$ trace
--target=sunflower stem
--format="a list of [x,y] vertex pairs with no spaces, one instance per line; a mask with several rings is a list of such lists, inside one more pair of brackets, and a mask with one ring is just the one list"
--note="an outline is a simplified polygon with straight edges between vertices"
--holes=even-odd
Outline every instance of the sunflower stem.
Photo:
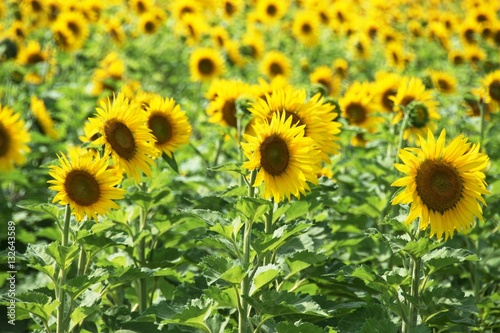
[[409,303],[409,321],[408,326],[406,332],[411,332],[417,326],[418,314],[418,307],[416,303],[418,303],[419,295],[419,285],[421,265],[421,258],[417,257],[411,256],[412,263],[411,290],[410,290],[412,298]]
[[[138,296],[139,310],[141,313],[145,311],[147,307],[147,291],[146,278],[140,278],[138,281]],[[144,267],[146,262],[146,258],[145,254],[146,246],[145,237],[142,237],[139,244],[138,251],[138,256],[140,268]],[[138,234],[142,233],[145,228],[146,224],[146,220],[147,212],[145,208],[141,206],[140,213],[140,219],[139,232]]]
[[[273,233],[273,216],[274,204],[274,200],[272,200],[273,206],[266,215],[266,217],[264,229],[265,233],[269,235]],[[270,253],[269,253],[264,257],[263,264],[265,265],[269,263],[270,263],[271,259],[270,258]]]
[[409,112],[405,107],[401,106],[402,109],[404,113],[404,115],[400,130],[399,136],[398,143],[395,156],[395,161],[397,164],[399,156],[399,152],[402,148],[404,139],[403,140],[405,128],[406,129],[409,118]]
[[[65,285],[66,275],[66,270],[64,266],[60,267],[58,282],[57,295],[57,299],[59,303],[57,310],[57,326],[56,333],[63,333],[67,332],[64,319],[65,317],[65,293],[63,287]],[[63,227],[62,232],[62,238],[61,247],[67,247],[69,242],[69,234],[71,211],[70,206],[66,204],[65,210]]]
[[[250,264],[250,253],[251,235],[252,221],[248,218],[245,223],[244,229],[243,240],[243,249],[242,266],[247,272],[241,283],[240,288],[241,286],[240,302],[241,306],[239,307],[238,322],[238,333],[248,333],[248,318],[250,310],[249,304],[244,298],[244,296],[248,296],[250,287],[250,277],[248,273]],[[248,185],[248,197],[254,197],[255,190],[253,186],[256,178],[257,172],[256,168],[251,171],[250,177],[250,181]]]

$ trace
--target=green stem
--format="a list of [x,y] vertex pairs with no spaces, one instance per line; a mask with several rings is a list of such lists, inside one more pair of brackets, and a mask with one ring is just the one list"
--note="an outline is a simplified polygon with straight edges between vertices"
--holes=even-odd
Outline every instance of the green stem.
[[421,257],[411,257],[412,263],[411,290],[411,294],[412,298],[409,303],[409,321],[408,328],[407,332],[411,332],[415,328],[417,324],[418,314],[418,308],[416,302],[418,302],[419,296],[419,285],[421,265]]
[[395,156],[395,161],[398,162],[398,156],[399,152],[402,147],[403,143],[404,139],[403,141],[404,132],[406,128],[409,118],[409,113],[407,109],[402,106],[401,106],[403,110],[404,114],[404,117],[401,125],[398,142],[397,148]]
[[[248,333],[248,318],[250,310],[249,304],[244,298],[244,296],[248,296],[250,287],[250,283],[251,277],[247,273],[241,283],[240,309],[238,315],[238,333]],[[243,240],[243,252],[242,265],[244,269],[248,272],[250,264],[250,250],[251,238],[252,220],[247,219],[245,223],[244,229]],[[253,185],[257,174],[257,170],[252,170],[251,172],[249,185],[248,188],[248,196],[253,198],[254,194],[254,189]]]
[[[147,307],[147,302],[148,298],[147,291],[146,278],[140,278],[138,281],[138,286],[139,310],[141,313],[145,311]],[[138,249],[138,257],[140,268],[145,266],[146,262],[146,244],[145,237],[142,237],[139,244]],[[140,222],[138,235],[144,231],[146,224],[147,210],[143,207],[141,207],[140,212]]]
[[[66,271],[64,266],[60,267],[58,282],[57,293],[57,297],[59,304],[57,310],[57,333],[66,333],[67,331],[64,320],[65,316],[65,293],[63,287],[65,285],[66,275]],[[70,224],[71,210],[69,206],[70,205],[66,205],[64,217],[64,222],[62,232],[62,241],[61,245],[64,247],[67,247],[69,242],[69,234]]]

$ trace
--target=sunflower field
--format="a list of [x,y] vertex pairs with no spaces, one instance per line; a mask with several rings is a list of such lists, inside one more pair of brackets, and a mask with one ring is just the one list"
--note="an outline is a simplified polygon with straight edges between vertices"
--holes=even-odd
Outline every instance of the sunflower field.
[[0,2],[0,333],[149,333],[153,332],[260,333],[387,333],[500,332],[500,1],[482,0],[4,0]]

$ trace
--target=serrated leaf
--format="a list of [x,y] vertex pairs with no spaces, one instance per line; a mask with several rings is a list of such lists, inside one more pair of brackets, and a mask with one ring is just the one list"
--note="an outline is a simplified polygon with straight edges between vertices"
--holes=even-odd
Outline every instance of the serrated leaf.
[[193,300],[190,305],[182,309],[175,309],[174,312],[175,314],[170,318],[165,319],[161,321],[161,324],[175,324],[187,326],[196,328],[204,332],[211,333],[210,329],[205,322],[208,318],[215,306],[209,302],[197,302],[197,300]]
[[286,321],[287,322],[281,322],[276,325],[276,332],[279,333],[305,333],[303,332],[312,333],[322,333],[326,332],[322,328],[311,323],[306,323],[308,322],[303,323],[299,321],[298,321],[294,323]]
[[289,238],[312,226],[307,222],[302,221],[300,222],[296,222],[292,224],[286,224],[275,230],[272,235],[264,234],[260,234],[260,237],[254,241],[252,245],[258,253],[263,254],[269,251],[272,251],[277,249],[286,243]]
[[287,257],[285,260],[290,271],[288,274],[291,275],[295,274],[308,267],[324,261],[327,257],[322,253],[317,253],[309,251],[302,251],[294,253],[292,256]]
[[221,257],[213,255],[205,256],[200,264],[203,269],[203,274],[207,279],[209,285],[215,282],[220,279],[233,284],[239,284],[243,279],[246,273],[237,260],[232,260],[226,257]]
[[464,261],[478,261],[479,259],[476,254],[464,249],[457,249],[446,247],[442,247],[431,252],[422,257],[422,261],[434,272],[444,267],[460,263]]
[[227,189],[226,191],[222,192],[220,196],[223,197],[239,197],[247,195],[248,190],[247,187],[248,186],[243,185],[239,186],[233,186]]
[[237,308],[238,306],[238,296],[234,288],[230,287],[226,289],[222,289],[218,287],[213,286],[208,289],[204,291],[204,294],[218,303],[218,307]]
[[383,321],[379,319],[374,318],[370,318],[365,321],[360,330],[359,333],[397,333],[398,331],[398,326],[393,323],[390,321]]
[[88,288],[94,284],[103,281],[108,278],[109,274],[107,270],[100,268],[96,268],[98,269],[93,270],[91,274],[83,275],[77,277],[66,282],[63,288],[73,299],[75,299]]
[[25,311],[37,316],[45,322],[47,322],[57,307],[59,302],[55,300],[52,301],[51,298],[46,295],[35,291],[30,292],[16,295],[18,300],[16,303],[16,311],[20,312]]
[[45,203],[41,204],[37,204],[25,203],[21,202],[21,203],[17,205],[20,208],[25,209],[31,211],[45,213],[57,220],[59,219],[60,213],[59,206],[53,204]]
[[79,306],[75,308],[71,314],[71,320],[70,331],[84,321],[85,317],[86,318],[97,311],[101,308],[99,305],[95,305],[90,307]]
[[266,200],[255,198],[245,197],[241,197],[237,202],[235,206],[238,211],[239,211],[247,218],[252,222],[256,220],[269,211],[273,206],[271,202]]
[[162,155],[163,160],[165,160],[172,169],[174,171],[178,174],[179,174],[178,166],[173,153],[171,153],[171,156],[168,156],[164,151]]
[[60,245],[58,241],[56,241],[47,246],[46,253],[52,257],[61,268],[67,269],[72,263],[78,254],[79,252],[79,248],[77,244],[73,244],[69,246],[64,246]]
[[290,204],[290,205],[286,211],[285,213],[287,220],[291,221],[308,213],[310,209],[310,205],[311,204],[306,201],[295,201],[291,203]]
[[264,293],[257,298],[245,296],[243,296],[256,310],[259,313],[265,318],[269,318],[288,315],[295,319],[300,316],[329,317],[329,316],[310,295],[304,295],[291,293],[284,291],[277,291],[271,290]]
[[262,266],[257,269],[249,292],[250,296],[252,295],[263,287],[267,285],[272,281],[279,275],[280,271],[279,267],[273,264],[267,264],[269,265]]
[[379,292],[388,297],[397,297],[397,293],[395,287],[390,285],[381,277],[374,272],[370,270],[364,265],[354,269],[350,276],[356,277],[364,281],[366,286],[375,290]]
[[421,238],[416,241],[410,241],[400,250],[409,254],[413,257],[416,258],[420,258],[424,255],[429,252],[429,251],[432,247],[428,238]]

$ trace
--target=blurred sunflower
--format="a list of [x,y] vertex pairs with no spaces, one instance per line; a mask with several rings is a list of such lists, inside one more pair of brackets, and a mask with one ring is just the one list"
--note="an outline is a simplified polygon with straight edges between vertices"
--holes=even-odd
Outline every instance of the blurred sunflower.
[[319,36],[319,28],[320,22],[318,16],[312,11],[303,10],[301,11],[296,11],[294,15],[292,26],[292,35],[300,42],[307,46],[313,46],[317,45]]
[[247,94],[249,90],[249,85],[239,80],[221,80],[217,82],[217,94],[210,102],[207,107],[206,112],[209,117],[209,121],[224,126],[237,127],[237,111],[236,100]]
[[218,25],[217,26],[211,27],[210,30],[210,35],[212,40],[217,47],[222,48],[226,45],[224,44],[230,39],[229,34],[226,28],[222,26]]
[[58,202],[63,205],[69,205],[77,221],[82,221],[84,217],[93,218],[97,223],[98,215],[104,215],[112,208],[116,209],[120,207],[113,201],[123,199],[126,191],[121,188],[115,188],[121,181],[121,177],[117,176],[112,169],[108,168],[109,159],[106,157],[101,158],[97,155],[90,153],[89,151],[77,148],[69,148],[69,159],[64,155],[58,156],[60,166],[50,166],[51,170],[49,173],[54,179],[47,181],[51,184],[50,189],[59,192],[54,196],[53,203]]
[[394,107],[395,115],[393,121],[394,124],[402,120],[404,116],[404,112],[403,108],[407,107],[412,102],[422,103],[429,113],[434,113],[437,107],[437,102],[433,99],[432,92],[426,89],[425,85],[420,78],[412,77],[403,77],[399,85],[396,95],[389,97],[394,103]]
[[409,57],[408,56],[403,49],[403,44],[395,42],[391,42],[386,46],[385,53],[386,60],[388,64],[398,70],[403,71],[409,61]]
[[198,45],[202,39],[203,36],[209,31],[209,27],[205,21],[205,17],[199,14],[184,14],[181,20],[177,21],[174,26],[174,34],[181,37],[189,45]]
[[7,172],[13,169],[15,165],[23,165],[26,161],[25,153],[31,152],[27,144],[30,140],[30,135],[25,128],[25,122],[20,119],[20,115],[16,113],[7,106],[2,106],[0,103],[0,172]]
[[83,15],[79,12],[64,12],[59,14],[57,19],[52,26],[52,30],[59,47],[66,51],[73,51],[81,48],[88,37],[89,33],[89,28],[88,23]]
[[147,13],[151,11],[151,10],[154,6],[154,2],[151,0],[128,0],[128,6],[135,12],[139,15],[142,15]]
[[233,17],[237,15],[243,10],[244,6],[244,1],[242,0],[219,0],[218,2],[218,6],[220,6],[222,13],[224,18],[228,20],[232,19]]
[[436,109],[429,109],[422,103],[413,101],[409,104],[406,111],[409,113],[408,120],[406,127],[403,133],[403,139],[408,141],[408,143],[413,144],[415,141],[417,145],[421,145],[420,144],[419,138],[425,136],[429,130],[433,133],[437,128],[435,121],[436,120],[440,119],[440,115],[437,113]]
[[351,125],[357,126],[371,132],[375,132],[377,125],[383,120],[379,117],[373,115],[377,107],[373,101],[372,87],[366,83],[361,83],[356,81],[348,87],[343,97],[339,99],[339,104],[341,111],[341,116]]
[[490,73],[481,80],[482,85],[485,87],[487,94],[488,98],[492,100],[497,103],[500,103],[500,70],[493,71],[495,72]]
[[17,62],[23,65],[31,65],[43,62],[47,60],[49,56],[49,52],[45,50],[42,51],[41,46],[38,41],[30,41],[26,47],[20,48],[19,52],[17,56]]
[[273,78],[277,76],[281,75],[287,78],[291,75],[291,65],[290,61],[286,55],[279,51],[273,50],[265,53],[263,58],[260,63],[260,73],[270,78]]
[[242,39],[242,46],[241,46],[243,54],[249,56],[254,59],[260,59],[265,49],[265,43],[262,34],[255,30],[251,30],[244,35]]
[[451,63],[455,65],[460,65],[464,63],[465,61],[465,55],[463,51],[455,50],[450,50],[448,53],[448,58]]
[[47,20],[48,9],[45,1],[41,0],[20,0],[22,1],[17,1],[19,5],[20,15],[24,18],[29,18],[34,26],[39,26],[45,24]]
[[459,33],[463,43],[468,44],[475,44],[477,43],[477,39],[481,28],[479,23],[473,20],[469,19],[464,21],[466,22],[461,22],[460,27]]
[[199,3],[195,0],[177,0],[171,2],[170,10],[174,19],[177,21],[182,19],[184,15],[189,14],[198,15],[202,13],[202,8]]
[[393,186],[404,187],[392,200],[392,205],[403,204],[411,204],[405,223],[409,224],[419,218],[419,229],[424,230],[430,225],[430,237],[435,235],[437,239],[441,239],[444,233],[445,240],[452,237],[455,230],[466,233],[474,224],[474,216],[483,221],[482,208],[479,203],[486,204],[481,194],[487,194],[484,170],[488,163],[489,159],[487,155],[479,152],[480,145],[472,144],[462,135],[455,138],[449,145],[445,146],[446,132],[444,128],[436,141],[431,131],[428,132],[427,139],[421,138],[421,148],[407,148],[398,152],[403,164],[394,164],[397,169],[407,175],[390,184]]
[[308,182],[317,184],[317,174],[320,170],[319,151],[311,138],[304,136],[304,127],[292,124],[292,117],[288,117],[285,112],[281,113],[277,112],[272,115],[270,123],[267,119],[254,125],[255,136],[244,135],[246,142],[242,143],[243,151],[248,160],[242,166],[249,170],[258,170],[253,186],[257,187],[264,183],[264,195],[266,199],[273,198],[276,203],[282,202],[286,197],[289,201],[291,195],[299,198],[301,194],[305,195],[306,191],[310,190]]
[[368,59],[370,56],[372,47],[370,38],[364,33],[358,31],[358,33],[350,35],[348,42],[348,47],[352,54],[356,57],[360,59]]
[[123,25],[120,19],[116,17],[110,17],[112,18],[107,18],[107,19],[104,24],[104,29],[106,32],[110,37],[112,41],[118,44],[123,44],[126,38],[126,37],[125,33],[123,29]]
[[332,66],[335,73],[337,75],[341,78],[344,79],[347,77],[349,65],[347,61],[346,60],[341,58],[337,58],[332,62]]
[[330,155],[338,154],[340,147],[337,142],[340,139],[336,136],[340,131],[341,124],[335,121],[338,114],[334,111],[335,106],[325,102],[321,95],[317,94],[307,101],[305,89],[294,89],[292,86],[287,88],[276,90],[270,95],[266,94],[265,100],[262,98],[255,100],[249,110],[253,115],[257,122],[266,120],[270,121],[274,114],[284,112],[286,116],[292,118],[292,124],[297,125],[304,125],[304,136],[309,137],[316,143],[321,152],[320,158],[327,163],[330,161]]
[[164,99],[160,96],[157,95],[152,98],[147,109],[147,124],[156,140],[155,144],[156,148],[171,157],[175,149],[179,146],[188,143],[191,132],[191,127],[185,114],[176,103],[174,99]]
[[309,78],[311,83],[321,84],[326,88],[328,96],[334,96],[338,95],[341,89],[341,82],[339,78],[335,76],[331,68],[327,66],[319,66],[310,74]]
[[209,81],[216,77],[220,76],[224,71],[224,60],[218,51],[212,48],[198,48],[191,54],[189,63],[190,69],[191,81]]
[[267,24],[272,24],[278,22],[286,13],[289,7],[289,0],[280,1],[276,0],[258,0],[256,9],[257,13],[256,15],[261,19],[262,23]]
[[451,74],[447,72],[443,71],[430,71],[430,77],[434,87],[442,93],[446,94],[450,94],[455,92],[457,83],[455,77]]
[[480,47],[476,44],[472,44],[470,45],[466,45],[465,48],[465,57],[471,64],[475,66],[479,66],[481,61],[482,62],[485,58],[486,60],[486,52]]
[[226,57],[229,63],[230,64],[235,66],[242,67],[247,63],[247,59],[244,58],[242,53],[243,49],[239,41],[229,39],[225,44],[224,49]]
[[489,98],[488,93],[484,87],[479,87],[481,88],[472,89],[470,93],[465,95],[463,99],[463,106],[466,107],[467,115],[471,117],[481,117],[481,108],[483,108],[484,114],[484,119],[489,121],[491,113],[498,112],[497,107],[498,103],[485,103]]
[[374,85],[375,91],[374,101],[378,103],[379,110],[386,112],[393,112],[394,107],[394,103],[391,97],[395,96],[397,92],[401,78],[399,74],[384,72],[377,72],[375,81]]
[[49,112],[47,110],[43,101],[35,96],[31,96],[31,102],[30,107],[35,117],[37,123],[40,127],[42,133],[46,135],[55,140],[57,140],[59,136],[54,127],[54,123]]
[[142,14],[139,19],[138,25],[139,31],[145,34],[152,35],[156,33],[160,27],[162,21],[158,19],[157,15],[153,12],[148,11]]
[[158,153],[154,145],[155,140],[149,129],[146,125],[147,120],[146,113],[142,111],[139,104],[129,101],[121,92],[111,100],[109,98],[107,102],[102,101],[97,109],[97,115],[89,120],[91,125],[85,128],[85,135],[89,138],[94,138],[97,134],[97,138],[91,142],[95,145],[103,145],[104,147],[106,156],[111,155],[115,165],[122,168],[130,178],[130,175],[136,182],[140,181],[141,171],[149,176],[151,173],[150,165],[153,165],[153,158],[157,157]]

